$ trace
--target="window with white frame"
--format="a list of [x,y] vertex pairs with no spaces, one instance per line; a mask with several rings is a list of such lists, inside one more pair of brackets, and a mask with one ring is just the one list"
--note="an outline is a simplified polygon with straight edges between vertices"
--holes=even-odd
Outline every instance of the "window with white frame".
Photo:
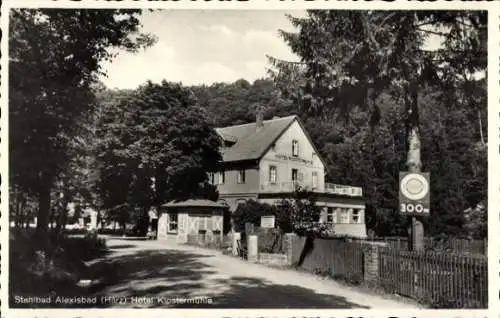
[[354,223],[361,223],[361,218],[359,209],[354,209],[352,212],[351,218],[351,222]]
[[246,170],[242,169],[237,172],[237,182],[238,184],[242,184],[245,183],[245,171]]
[[276,184],[277,182],[277,167],[271,165],[269,168],[269,182],[272,184]]
[[299,145],[298,140],[292,140],[292,156],[293,156],[297,157],[299,154]]
[[327,207],[327,223],[335,223],[337,222],[336,213],[336,209],[332,207]]
[[350,223],[349,216],[349,210],[346,208],[339,208],[339,223],[346,224],[346,223]]
[[316,172],[312,172],[312,186],[313,188],[317,188],[318,186],[318,173]]
[[168,213],[168,233],[177,233],[178,225],[178,214],[176,213]]
[[225,171],[222,171],[218,172],[218,177],[217,184],[219,184],[220,185],[225,183]]

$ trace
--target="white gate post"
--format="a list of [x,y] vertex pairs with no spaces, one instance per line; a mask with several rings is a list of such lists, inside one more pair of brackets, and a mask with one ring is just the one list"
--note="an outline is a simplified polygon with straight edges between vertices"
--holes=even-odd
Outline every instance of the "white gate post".
[[248,238],[248,251],[247,249],[248,255],[248,261],[250,262],[254,262],[254,263],[258,261],[258,236],[256,235],[249,235]]
[[232,255],[234,256],[238,256],[238,241],[242,240],[241,239],[241,233],[237,232],[233,232],[232,247]]

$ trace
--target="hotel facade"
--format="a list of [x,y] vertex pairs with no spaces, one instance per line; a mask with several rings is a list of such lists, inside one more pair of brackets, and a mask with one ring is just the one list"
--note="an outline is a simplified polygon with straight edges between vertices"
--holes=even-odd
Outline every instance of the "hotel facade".
[[230,210],[234,211],[238,205],[249,200],[254,200],[265,203],[274,204],[285,198],[290,198],[297,187],[310,191],[315,195],[316,204],[322,208],[320,222],[332,228],[335,235],[346,235],[362,238],[366,237],[365,212],[365,205],[361,187],[335,184],[325,182],[325,164],[300,120],[296,115],[263,121],[262,116],[258,115],[256,121],[252,123],[215,129],[223,141],[223,146],[221,150],[223,157],[223,169],[219,172],[210,175],[211,182],[218,187],[220,200],[229,206]]

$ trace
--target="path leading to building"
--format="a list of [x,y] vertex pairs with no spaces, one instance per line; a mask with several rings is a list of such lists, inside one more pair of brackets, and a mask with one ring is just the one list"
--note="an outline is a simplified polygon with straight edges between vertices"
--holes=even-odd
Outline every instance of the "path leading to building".
[[234,308],[297,308],[388,309],[419,308],[409,301],[400,301],[366,293],[347,287],[332,280],[321,278],[311,274],[288,270],[275,269],[263,265],[253,264],[235,257],[224,255],[220,252],[188,246],[156,241],[109,239],[107,243],[111,250],[109,255],[92,265],[92,276],[101,282],[90,291],[100,299],[105,299],[105,307],[129,307]]

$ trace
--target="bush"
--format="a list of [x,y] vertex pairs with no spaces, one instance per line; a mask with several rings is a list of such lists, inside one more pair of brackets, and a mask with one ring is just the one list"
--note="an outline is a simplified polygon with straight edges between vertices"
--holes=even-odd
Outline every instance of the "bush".
[[232,216],[235,231],[240,232],[245,232],[245,223],[251,223],[257,227],[260,226],[262,216],[268,216],[272,215],[275,216],[275,226],[279,228],[284,232],[291,232],[292,228],[290,214],[276,206],[265,203],[261,203],[253,200],[250,200],[243,204],[240,204]]
[[268,253],[284,253],[283,234],[279,229],[259,229],[257,233],[258,237],[258,248],[259,252]]
[[250,200],[243,204],[240,204],[233,214],[232,216],[234,224],[235,231],[240,232],[245,232],[245,225],[247,222],[255,225],[256,226],[260,226],[261,216],[273,215],[276,216],[276,207],[265,203],[260,203],[254,200]]
[[51,235],[50,240],[43,245],[38,242],[31,233],[16,232],[11,233],[9,247],[10,251],[10,294],[18,294],[23,293],[45,295],[53,291],[66,290],[65,285],[75,289],[75,283],[82,277],[86,275],[87,268],[84,263],[85,260],[100,256],[106,251],[106,245],[104,240],[98,237],[96,232],[89,232],[83,237],[68,237],[64,235]]
[[420,300],[420,302],[427,305],[433,309],[461,309],[459,308],[476,309],[487,308],[487,306],[483,305],[480,301],[472,299],[465,300],[455,299],[440,295],[435,298],[431,300],[425,299]]
[[63,232],[64,234],[69,235],[79,235],[87,233],[87,229],[85,228],[80,228],[78,229],[64,229]]
[[147,236],[147,232],[143,234],[142,230],[137,227],[131,227],[133,228],[129,228],[123,229],[124,228],[110,229],[105,229],[107,228],[97,230],[99,234],[115,236],[121,236],[125,235],[126,236],[139,237],[143,236],[143,237]]
[[101,234],[105,235],[122,236],[124,233],[125,235],[125,230],[121,228],[114,229],[104,228],[100,228],[102,229],[98,229],[98,233]]

